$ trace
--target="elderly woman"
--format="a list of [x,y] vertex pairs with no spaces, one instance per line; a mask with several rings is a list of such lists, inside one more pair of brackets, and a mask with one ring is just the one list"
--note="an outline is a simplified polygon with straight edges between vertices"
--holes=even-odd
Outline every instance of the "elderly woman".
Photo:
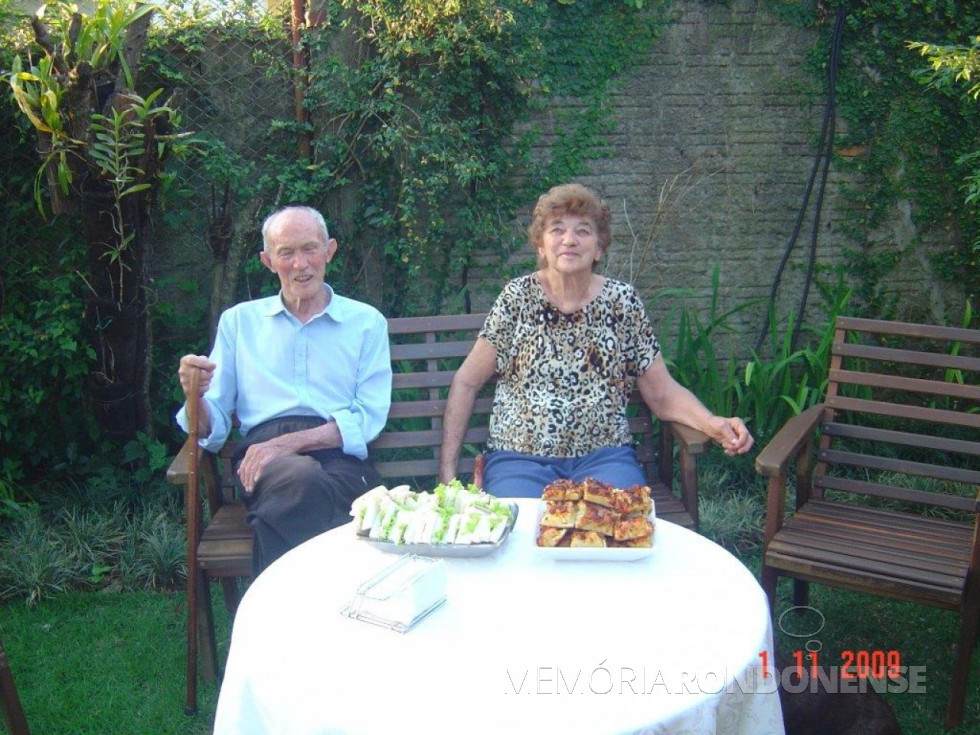
[[461,442],[478,391],[495,373],[498,377],[485,457],[484,490],[499,497],[538,497],[547,484],[561,477],[579,482],[589,477],[620,487],[647,483],[632,446],[625,406],[636,385],[650,409],[662,420],[682,423],[700,430],[722,446],[729,456],[749,451],[754,440],[741,419],[716,416],[671,377],[639,295],[632,286],[594,273],[611,242],[609,207],[591,190],[575,183],[552,188],[537,201],[529,231],[530,243],[538,255],[538,271],[508,282],[489,313],[477,340],[452,382],[444,418],[440,479],[444,483],[455,477]]

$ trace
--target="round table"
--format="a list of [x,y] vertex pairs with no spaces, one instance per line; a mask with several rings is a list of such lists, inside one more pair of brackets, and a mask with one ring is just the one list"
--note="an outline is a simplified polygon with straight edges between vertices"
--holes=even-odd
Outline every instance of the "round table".
[[556,561],[535,547],[538,500],[519,500],[518,522],[502,547],[490,556],[448,559],[447,601],[405,634],[342,615],[360,584],[399,558],[357,538],[349,524],[320,535],[282,556],[251,585],[238,608],[213,731],[216,735],[360,733],[512,733],[573,732],[590,733],[717,733],[755,735],[784,732],[772,665],[772,628],[766,598],[751,572],[721,547],[691,531],[658,519],[652,553],[635,561]]

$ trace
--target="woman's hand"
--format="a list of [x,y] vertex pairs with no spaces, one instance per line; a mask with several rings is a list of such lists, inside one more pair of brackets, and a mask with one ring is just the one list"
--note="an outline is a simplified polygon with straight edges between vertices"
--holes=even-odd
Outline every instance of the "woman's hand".
[[727,455],[732,456],[746,453],[751,449],[754,443],[754,439],[742,419],[735,417],[726,418],[717,416],[713,416],[710,421],[708,435],[721,446]]

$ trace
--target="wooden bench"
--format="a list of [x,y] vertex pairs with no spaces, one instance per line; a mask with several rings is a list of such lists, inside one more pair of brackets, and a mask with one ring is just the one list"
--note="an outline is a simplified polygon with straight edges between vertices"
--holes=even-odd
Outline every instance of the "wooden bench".
[[[431,489],[437,482],[441,425],[448,389],[455,371],[470,350],[486,314],[463,315],[396,318],[388,320],[393,371],[392,405],[384,432],[371,444],[372,461],[389,486],[405,482],[421,490]],[[236,578],[251,576],[252,530],[244,523],[245,507],[235,495],[231,465],[236,443],[228,442],[217,455],[199,451],[190,437],[167,471],[168,482],[185,485],[188,523],[188,713],[196,711],[196,653],[200,639],[202,676],[212,682],[219,675],[209,589],[211,580],[222,579],[228,610],[235,611],[239,593]],[[710,445],[708,437],[687,427],[665,424],[658,427],[637,392],[632,399],[630,426],[636,437],[636,449],[649,481],[658,517],[692,528],[697,528],[697,477],[696,456]],[[470,479],[488,433],[488,421],[492,403],[491,385],[477,398],[470,426],[465,436],[458,468],[461,479]],[[674,493],[673,472],[676,446],[680,494]],[[191,477],[191,451],[199,459]]]
[[[768,500],[763,557],[762,582],[775,615],[776,587],[779,576],[794,578],[794,605],[807,605],[807,583],[814,582],[960,612],[961,632],[954,664],[945,725],[952,728],[962,719],[969,663],[980,623],[980,463],[980,331],[974,330],[841,317],[836,322],[826,400],[789,421],[756,458],[756,469],[768,479]],[[795,464],[795,512],[785,518],[789,467]],[[900,641],[889,647],[900,651]]]

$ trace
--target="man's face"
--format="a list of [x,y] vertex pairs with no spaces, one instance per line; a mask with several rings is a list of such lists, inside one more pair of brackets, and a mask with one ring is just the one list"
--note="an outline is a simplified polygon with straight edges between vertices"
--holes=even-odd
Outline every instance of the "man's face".
[[338,244],[333,238],[325,242],[322,231],[312,217],[302,212],[295,212],[282,217],[269,232],[269,250],[261,253],[260,257],[264,265],[278,276],[286,305],[292,307],[309,300],[322,298],[326,264],[332,259]]

